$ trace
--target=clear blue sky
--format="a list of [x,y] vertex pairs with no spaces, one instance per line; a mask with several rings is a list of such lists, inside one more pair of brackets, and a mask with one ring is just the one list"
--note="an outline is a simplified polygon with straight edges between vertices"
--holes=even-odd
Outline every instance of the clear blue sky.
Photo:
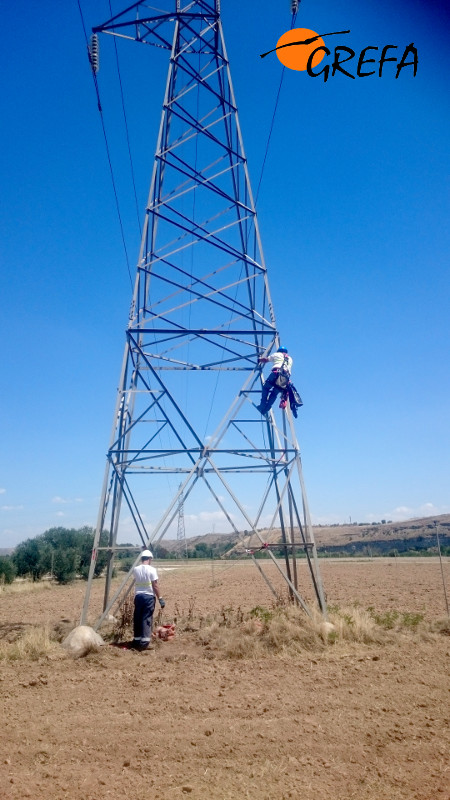
[[[295,382],[305,400],[297,424],[312,520],[321,523],[405,518],[449,512],[449,249],[449,13],[444,4],[414,0],[342,0],[302,0],[296,25],[320,32],[351,29],[342,42],[358,51],[367,46],[398,45],[398,53],[413,40],[420,56],[417,78],[406,68],[395,81],[395,65],[386,65],[383,79],[373,76],[353,80],[338,74],[326,82],[286,69],[258,204],[261,233],[278,323],[295,361]],[[95,524],[124,341],[131,291],[77,2],[35,2],[27,0],[19,6],[10,2],[3,10],[1,153],[2,235],[0,546],[10,547],[55,525],[70,527]],[[222,0],[222,18],[253,187],[257,187],[282,67],[274,54],[260,60],[290,25],[289,0]],[[145,207],[167,68],[167,53],[126,43],[119,47],[140,209]],[[129,174],[114,61],[105,57],[99,78],[133,278],[140,238]],[[81,0],[87,28],[110,17],[108,0]],[[187,513],[188,534],[210,530],[215,516],[199,506]],[[126,6],[113,0],[114,13]]]

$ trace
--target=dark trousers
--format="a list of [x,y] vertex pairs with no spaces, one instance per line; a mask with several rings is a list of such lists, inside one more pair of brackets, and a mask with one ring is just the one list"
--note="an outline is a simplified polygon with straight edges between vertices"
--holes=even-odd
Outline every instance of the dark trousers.
[[135,595],[134,604],[134,615],[133,619],[134,635],[134,641],[140,641],[142,645],[149,643],[151,639],[152,627],[152,621],[155,605],[155,596],[143,593],[139,593]]
[[276,382],[278,377],[278,372],[271,372],[264,384],[262,391],[260,407],[261,405],[261,413],[265,414],[270,410],[278,394],[283,391],[280,387],[276,386]]

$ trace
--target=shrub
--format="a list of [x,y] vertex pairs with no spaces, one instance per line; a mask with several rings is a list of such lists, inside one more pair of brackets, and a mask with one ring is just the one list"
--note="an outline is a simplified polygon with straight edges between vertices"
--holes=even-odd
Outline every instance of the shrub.
[[273,612],[260,606],[255,606],[250,612],[250,617],[255,617],[260,620],[266,623],[272,618]]
[[8,584],[12,583],[15,577],[16,573],[15,565],[11,558],[7,556],[0,556],[0,583]]
[[29,539],[18,545],[13,555],[13,559],[17,572],[18,576],[25,576],[29,575],[33,580],[38,580],[46,573],[50,570],[51,560],[49,557],[48,549],[43,547],[41,542],[37,539]]
[[67,584],[75,579],[79,562],[79,553],[75,548],[63,549],[60,547],[54,552],[53,565],[53,575],[57,582],[61,584]]

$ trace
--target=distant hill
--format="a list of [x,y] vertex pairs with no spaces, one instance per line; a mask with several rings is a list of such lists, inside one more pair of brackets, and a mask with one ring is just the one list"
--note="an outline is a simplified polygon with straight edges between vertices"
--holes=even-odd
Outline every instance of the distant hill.
[[[314,535],[318,551],[320,555],[361,554],[382,555],[391,551],[401,553],[408,551],[427,551],[436,549],[436,521],[438,525],[441,548],[450,547],[450,513],[441,516],[419,518],[399,522],[385,521],[368,524],[353,524],[322,526],[313,526]],[[256,534],[248,535],[243,531],[241,539],[234,534],[208,534],[186,539],[187,548],[190,553],[196,552],[200,558],[211,556],[234,557],[244,553],[245,549],[257,549],[262,545]],[[261,529],[259,533],[263,541],[272,544],[282,544],[282,538],[280,529],[269,530]],[[162,548],[167,551],[181,555],[185,547],[183,543],[175,540],[165,540],[154,549]],[[294,528],[294,541],[301,541],[299,530]]]
[[366,525],[359,524],[321,527],[314,527],[314,533],[318,551],[338,554],[343,550],[350,553],[366,551],[375,554],[384,554],[390,550],[395,550],[399,553],[412,550],[427,550],[436,548],[436,522],[438,526],[441,547],[448,547],[450,543],[450,514],[433,517],[418,518],[401,522],[383,522]]
[[[441,548],[450,548],[450,513],[445,515],[412,519],[401,522],[382,521],[369,524],[358,523],[326,526],[312,526],[319,555],[385,555],[390,552],[402,553],[415,551],[436,552],[436,521],[438,525]],[[200,558],[217,557],[228,558],[243,555],[246,549],[258,550],[261,546],[261,542],[255,534],[249,535],[244,530],[239,538],[235,533],[211,533],[187,538],[186,544],[189,554]],[[151,545],[157,558],[182,555],[185,550],[185,544],[177,540],[163,540],[159,545]],[[269,530],[260,528],[259,534],[265,543],[282,545],[282,538],[280,529]],[[14,553],[14,548],[0,548],[0,555],[6,556]],[[294,528],[294,541],[300,542],[301,538],[298,528]]]

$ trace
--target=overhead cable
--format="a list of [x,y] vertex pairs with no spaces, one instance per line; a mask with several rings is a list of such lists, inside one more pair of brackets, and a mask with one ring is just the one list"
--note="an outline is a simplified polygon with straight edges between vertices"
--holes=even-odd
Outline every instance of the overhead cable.
[[[122,107],[127,144],[130,166],[131,176],[133,187],[139,231],[142,237],[142,230],[140,218],[139,206],[137,196],[134,168],[133,163],[130,144],[129,131],[127,119],[121,73],[119,63],[119,59],[116,38],[113,36],[117,70],[120,89]],[[112,18],[113,14],[111,4],[111,0],[109,0],[109,5],[111,16]]]
[[[273,113],[267,141],[257,189],[254,202],[255,207],[256,209],[257,202],[262,181],[267,158],[277,110],[282,87],[285,71],[285,66],[283,66],[278,89]],[[295,25],[299,4],[299,0],[293,1],[291,4],[292,16],[290,29],[293,29]]]
[[105,126],[96,71],[96,66],[98,66],[98,51],[96,61],[93,62],[93,57],[87,35],[83,14],[81,7],[80,0],[77,0],[79,10],[83,29],[87,48],[88,58],[90,63],[97,99],[97,104],[100,115],[107,156],[113,188],[122,241],[131,288],[133,289],[133,284],[125,238],[116,185],[107,136]]

